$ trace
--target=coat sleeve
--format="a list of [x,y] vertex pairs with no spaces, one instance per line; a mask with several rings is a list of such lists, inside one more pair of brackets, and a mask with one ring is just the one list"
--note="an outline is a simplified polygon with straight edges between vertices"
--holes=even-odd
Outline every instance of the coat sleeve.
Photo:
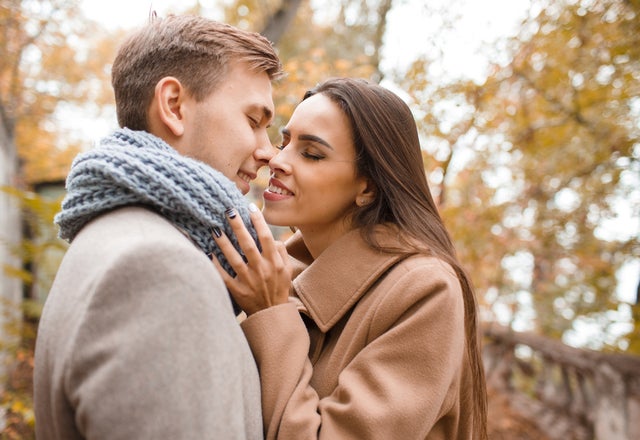
[[310,384],[314,369],[308,357],[309,337],[294,304],[279,305],[252,315],[242,325],[259,367],[263,394],[263,418],[268,439],[356,439],[425,438],[442,415],[457,402],[453,389],[459,380],[460,368],[464,354],[464,312],[459,284],[454,274],[440,263],[437,268],[417,265],[408,269],[403,263],[395,269],[405,271],[390,289],[381,296],[368,316],[370,320],[367,341],[363,348],[339,374],[338,385],[331,394],[321,399]]
[[[211,438],[239,439],[256,438],[246,432],[245,419],[256,415],[247,414],[243,402],[246,387],[255,386],[258,401],[259,384],[255,364],[251,372],[242,361],[251,354],[233,313],[226,288],[206,257],[188,246],[166,246],[154,241],[153,246],[132,248],[113,262],[105,261],[104,275],[95,282],[93,295],[73,343],[74,349],[68,361],[64,383],[66,395],[76,410],[76,423],[84,438],[98,440],[171,438],[176,439]],[[257,433],[261,435],[261,425],[258,418]]]

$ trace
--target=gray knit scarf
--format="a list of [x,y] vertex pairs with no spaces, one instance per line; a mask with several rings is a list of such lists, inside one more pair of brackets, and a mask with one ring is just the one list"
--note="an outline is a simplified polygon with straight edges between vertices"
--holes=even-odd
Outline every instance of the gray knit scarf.
[[160,214],[189,235],[205,254],[217,257],[224,269],[233,276],[234,272],[211,236],[213,226],[219,227],[231,240],[238,250],[238,244],[225,216],[225,210],[231,207],[235,208],[256,241],[255,231],[249,220],[248,203],[232,181],[206,164],[181,155],[162,140],[144,131],[133,131],[125,128],[117,130],[109,136],[103,139],[97,147],[80,155],[74,160],[66,182],[67,194],[62,203],[62,209],[53,220],[60,228],[59,236],[70,242],[85,224],[102,213],[128,205],[141,205],[149,208]]

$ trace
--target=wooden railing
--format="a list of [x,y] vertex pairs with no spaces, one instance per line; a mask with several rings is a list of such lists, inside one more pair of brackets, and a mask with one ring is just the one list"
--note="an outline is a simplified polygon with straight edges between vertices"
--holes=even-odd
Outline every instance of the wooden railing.
[[493,325],[484,328],[484,345],[483,354],[488,385],[508,395],[512,407],[533,422],[551,439],[574,440],[640,440],[640,357],[573,348],[560,342],[530,333],[514,332],[504,327]]

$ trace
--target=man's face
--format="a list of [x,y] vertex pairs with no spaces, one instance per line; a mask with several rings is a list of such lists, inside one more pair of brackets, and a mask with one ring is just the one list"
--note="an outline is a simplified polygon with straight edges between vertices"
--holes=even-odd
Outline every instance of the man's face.
[[236,63],[231,65],[229,70],[213,93],[200,103],[191,98],[187,98],[184,117],[185,131],[177,149],[182,154],[202,161],[219,171],[234,182],[244,195],[250,191],[249,182],[256,178],[258,169],[266,165],[275,152],[266,130],[273,120],[274,108],[270,78],[266,73],[251,71],[245,63]]

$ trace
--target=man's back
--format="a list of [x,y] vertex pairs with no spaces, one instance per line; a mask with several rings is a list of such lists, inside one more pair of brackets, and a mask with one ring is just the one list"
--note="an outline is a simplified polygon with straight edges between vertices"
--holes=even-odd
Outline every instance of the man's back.
[[90,223],[76,236],[63,261],[43,311],[36,348],[35,389],[36,426],[38,439],[69,439],[220,438],[229,439],[262,438],[259,378],[251,353],[234,317],[226,289],[210,261],[177,229],[160,216],[143,208],[132,207],[119,209],[99,217]]

